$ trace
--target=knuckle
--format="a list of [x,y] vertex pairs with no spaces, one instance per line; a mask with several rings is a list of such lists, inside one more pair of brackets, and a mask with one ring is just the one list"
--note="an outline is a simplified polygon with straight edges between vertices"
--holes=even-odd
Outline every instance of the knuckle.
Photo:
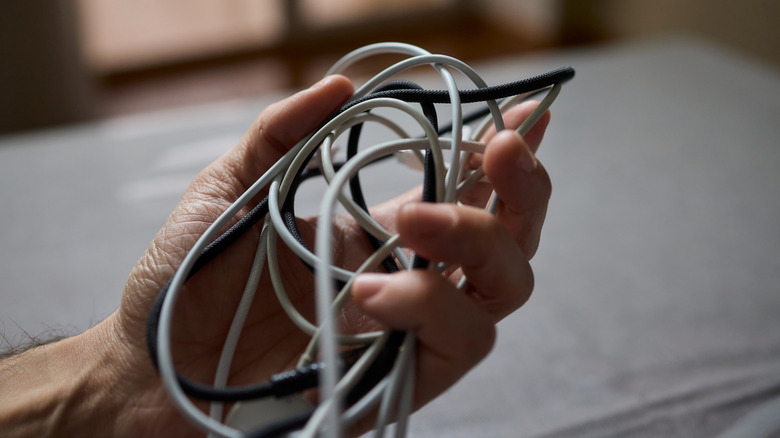
[[535,285],[535,277],[533,271],[527,263],[525,263],[522,269],[519,269],[520,273],[519,287],[517,287],[515,293],[511,294],[512,300],[512,310],[518,309],[528,301],[533,292]]
[[541,173],[541,177],[539,178],[540,182],[540,189],[543,195],[543,199],[548,199],[551,194],[553,189],[551,179],[548,173],[544,167],[540,165],[539,168],[539,172]]
[[476,266],[488,264],[496,253],[496,249],[501,245],[503,240],[510,239],[505,228],[494,215],[484,212],[480,212],[479,219],[472,222],[471,226],[463,230],[465,235],[471,242],[466,253],[468,259],[464,263],[465,265]]

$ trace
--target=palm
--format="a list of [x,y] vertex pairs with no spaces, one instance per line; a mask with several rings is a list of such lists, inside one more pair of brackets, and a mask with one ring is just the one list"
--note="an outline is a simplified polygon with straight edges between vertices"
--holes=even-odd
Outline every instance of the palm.
[[[197,274],[188,284],[182,297],[175,336],[177,352],[186,373],[205,381],[212,378],[216,363],[248,274],[257,243],[259,232],[255,229]],[[245,324],[233,363],[231,383],[238,384],[261,381],[272,374],[291,367],[297,360],[310,338],[291,322],[278,302],[266,269],[262,276],[258,291]],[[280,242],[278,246],[279,265],[286,291],[298,310],[311,321],[315,321],[313,275],[311,270]],[[348,215],[338,216],[334,229],[334,251],[337,265],[355,270],[373,250],[362,229]],[[372,209],[374,216],[389,229],[393,229],[392,218],[399,204],[411,196],[405,195]],[[350,330],[361,331],[366,329],[366,321],[359,312],[349,312],[355,306],[347,305],[344,322]],[[307,242],[313,242],[318,218],[307,218],[298,220],[301,234]],[[254,365],[263,364],[262,369]]]

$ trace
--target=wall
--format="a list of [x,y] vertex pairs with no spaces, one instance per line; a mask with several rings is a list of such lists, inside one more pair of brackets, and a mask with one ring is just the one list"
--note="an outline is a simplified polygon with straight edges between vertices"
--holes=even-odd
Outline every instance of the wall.
[[708,38],[774,65],[780,68],[780,2],[772,0],[578,0],[566,0],[565,4],[563,40],[568,43],[573,43],[618,38],[637,38],[670,33],[684,33]]

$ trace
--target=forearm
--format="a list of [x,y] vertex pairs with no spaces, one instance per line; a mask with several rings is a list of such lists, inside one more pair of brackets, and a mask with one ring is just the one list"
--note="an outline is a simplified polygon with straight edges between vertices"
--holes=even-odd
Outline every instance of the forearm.
[[4,437],[27,437],[112,435],[124,398],[113,393],[118,389],[116,383],[116,355],[112,353],[112,345],[99,345],[106,340],[101,332],[105,328],[99,326],[81,335],[38,347],[0,361],[0,428]]

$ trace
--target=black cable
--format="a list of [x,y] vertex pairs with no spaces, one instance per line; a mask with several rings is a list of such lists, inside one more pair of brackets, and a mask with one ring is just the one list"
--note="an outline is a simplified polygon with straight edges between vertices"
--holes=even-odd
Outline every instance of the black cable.
[[[457,91],[462,103],[474,103],[492,100],[498,100],[508,97],[535,91],[560,83],[566,82],[574,77],[575,72],[572,67],[563,67],[529,78],[489,87]],[[390,90],[375,92],[349,102],[326,120],[328,121],[344,111],[364,101],[382,97],[393,98],[408,102],[440,104],[451,103],[449,91],[445,90],[404,89],[402,90]]]
[[[463,125],[466,125],[482,118],[490,114],[490,110],[488,106],[484,107],[466,114],[462,118]],[[549,91],[547,88],[536,91],[525,93],[524,100],[530,100]],[[452,131],[452,124],[451,122],[441,126],[437,131],[439,135],[442,135]]]

